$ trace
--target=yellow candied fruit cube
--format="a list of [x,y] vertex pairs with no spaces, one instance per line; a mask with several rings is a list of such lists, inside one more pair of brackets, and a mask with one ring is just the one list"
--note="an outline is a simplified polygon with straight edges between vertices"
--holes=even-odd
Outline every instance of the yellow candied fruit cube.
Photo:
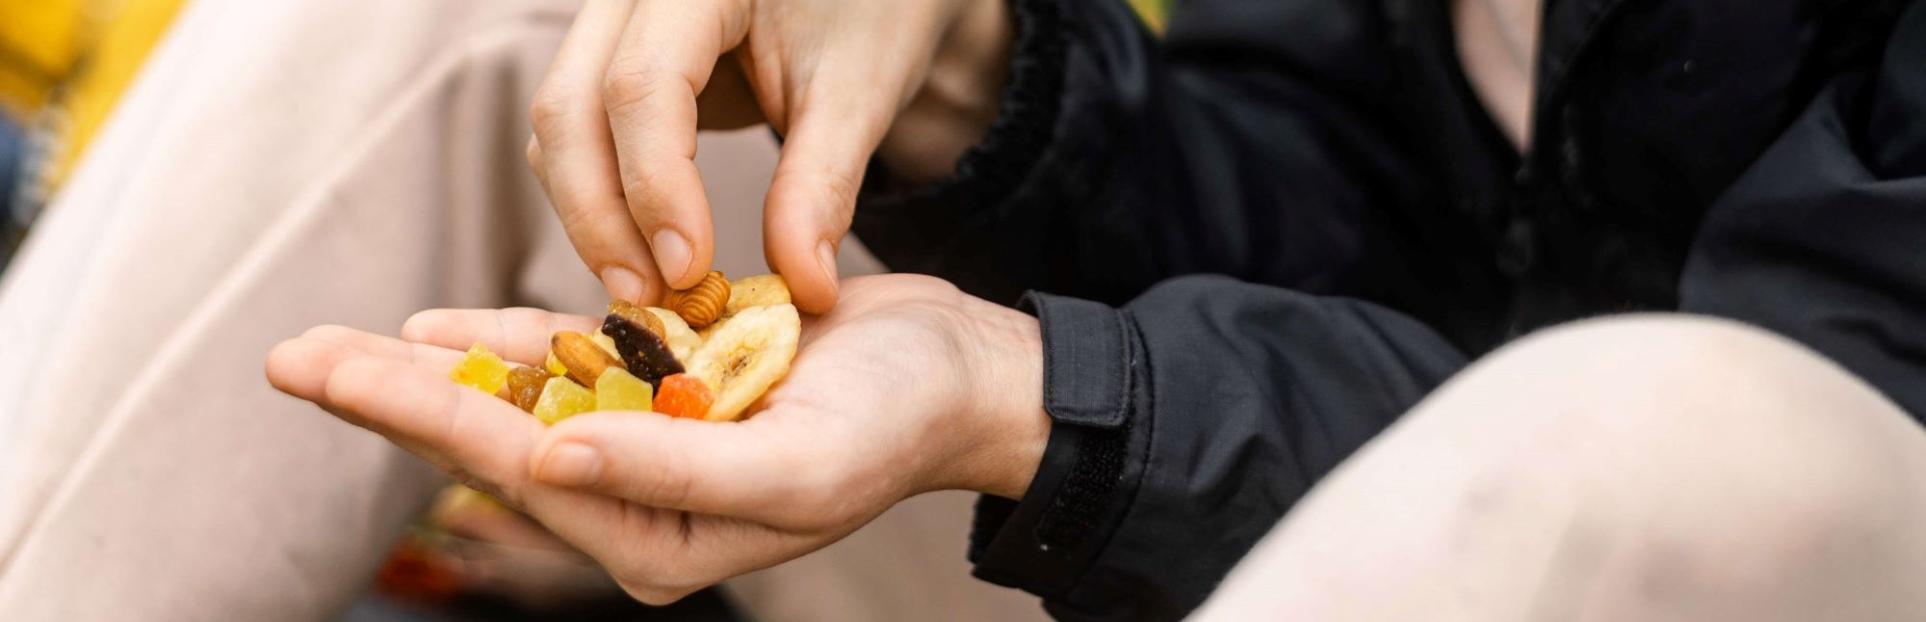
[[450,372],[449,377],[457,383],[474,388],[488,394],[495,394],[505,385],[511,368],[503,360],[480,343],[476,343],[468,350],[466,355]]
[[566,366],[562,364],[553,352],[549,352],[545,362],[544,367],[552,376],[563,376],[567,375],[567,371]]
[[596,406],[595,394],[565,377],[555,377],[547,381],[532,413],[544,423],[550,425],[581,413],[594,410]]
[[599,411],[619,410],[648,412],[653,408],[653,387],[625,370],[611,367],[597,379],[595,390],[596,404],[595,409]]

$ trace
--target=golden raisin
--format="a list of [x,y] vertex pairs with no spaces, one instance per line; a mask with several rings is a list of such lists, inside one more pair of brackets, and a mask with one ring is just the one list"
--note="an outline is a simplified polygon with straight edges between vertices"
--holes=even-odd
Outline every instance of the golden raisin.
[[547,380],[553,376],[543,369],[531,367],[518,367],[509,372],[507,382],[508,400],[523,411],[532,413]]
[[622,300],[615,300],[608,305],[608,313],[622,318],[634,323],[659,337],[666,336],[666,328],[661,319],[644,308]]

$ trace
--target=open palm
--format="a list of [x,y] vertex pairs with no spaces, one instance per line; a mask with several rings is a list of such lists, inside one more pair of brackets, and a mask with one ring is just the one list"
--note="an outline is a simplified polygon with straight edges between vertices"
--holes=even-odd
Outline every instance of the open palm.
[[281,390],[318,404],[346,421],[381,434],[468,483],[522,509],[604,565],[624,588],[643,602],[663,603],[719,581],[808,553],[845,536],[904,498],[933,489],[960,488],[1021,495],[1009,472],[1044,441],[1034,432],[1016,435],[994,415],[1027,398],[1024,391],[982,386],[1027,373],[998,348],[1021,343],[1035,321],[962,294],[941,280],[890,275],[851,281],[831,315],[805,321],[802,346],[788,377],[765,396],[752,418],[732,424],[680,419],[653,413],[613,412],[584,414],[550,428],[500,399],[451,383],[446,374],[469,344],[479,342],[517,363],[540,365],[552,332],[594,330],[599,320],[529,309],[427,311],[409,321],[400,340],[339,327],[320,327],[278,346],[269,357],[268,377]]

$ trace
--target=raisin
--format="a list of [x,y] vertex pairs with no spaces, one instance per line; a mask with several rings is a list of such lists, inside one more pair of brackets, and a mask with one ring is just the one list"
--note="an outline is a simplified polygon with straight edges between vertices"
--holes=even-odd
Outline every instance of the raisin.
[[602,332],[614,339],[618,353],[629,371],[658,390],[663,377],[684,372],[684,368],[661,337],[618,314],[610,314],[605,319]]
[[507,379],[508,399],[516,406],[526,412],[533,412],[545,384],[552,375],[543,369],[530,367],[518,367],[510,372]]

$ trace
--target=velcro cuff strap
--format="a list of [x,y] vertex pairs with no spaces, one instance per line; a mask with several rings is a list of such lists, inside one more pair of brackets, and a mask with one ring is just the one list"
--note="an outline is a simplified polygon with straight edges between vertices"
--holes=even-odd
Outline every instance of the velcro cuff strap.
[[1053,422],[1110,429],[1121,426],[1127,415],[1127,400],[1131,383],[1126,321],[1120,311],[1100,303],[1034,292],[1026,294],[1018,304],[1018,309],[1034,314],[1040,320],[1044,358],[1044,406]]

